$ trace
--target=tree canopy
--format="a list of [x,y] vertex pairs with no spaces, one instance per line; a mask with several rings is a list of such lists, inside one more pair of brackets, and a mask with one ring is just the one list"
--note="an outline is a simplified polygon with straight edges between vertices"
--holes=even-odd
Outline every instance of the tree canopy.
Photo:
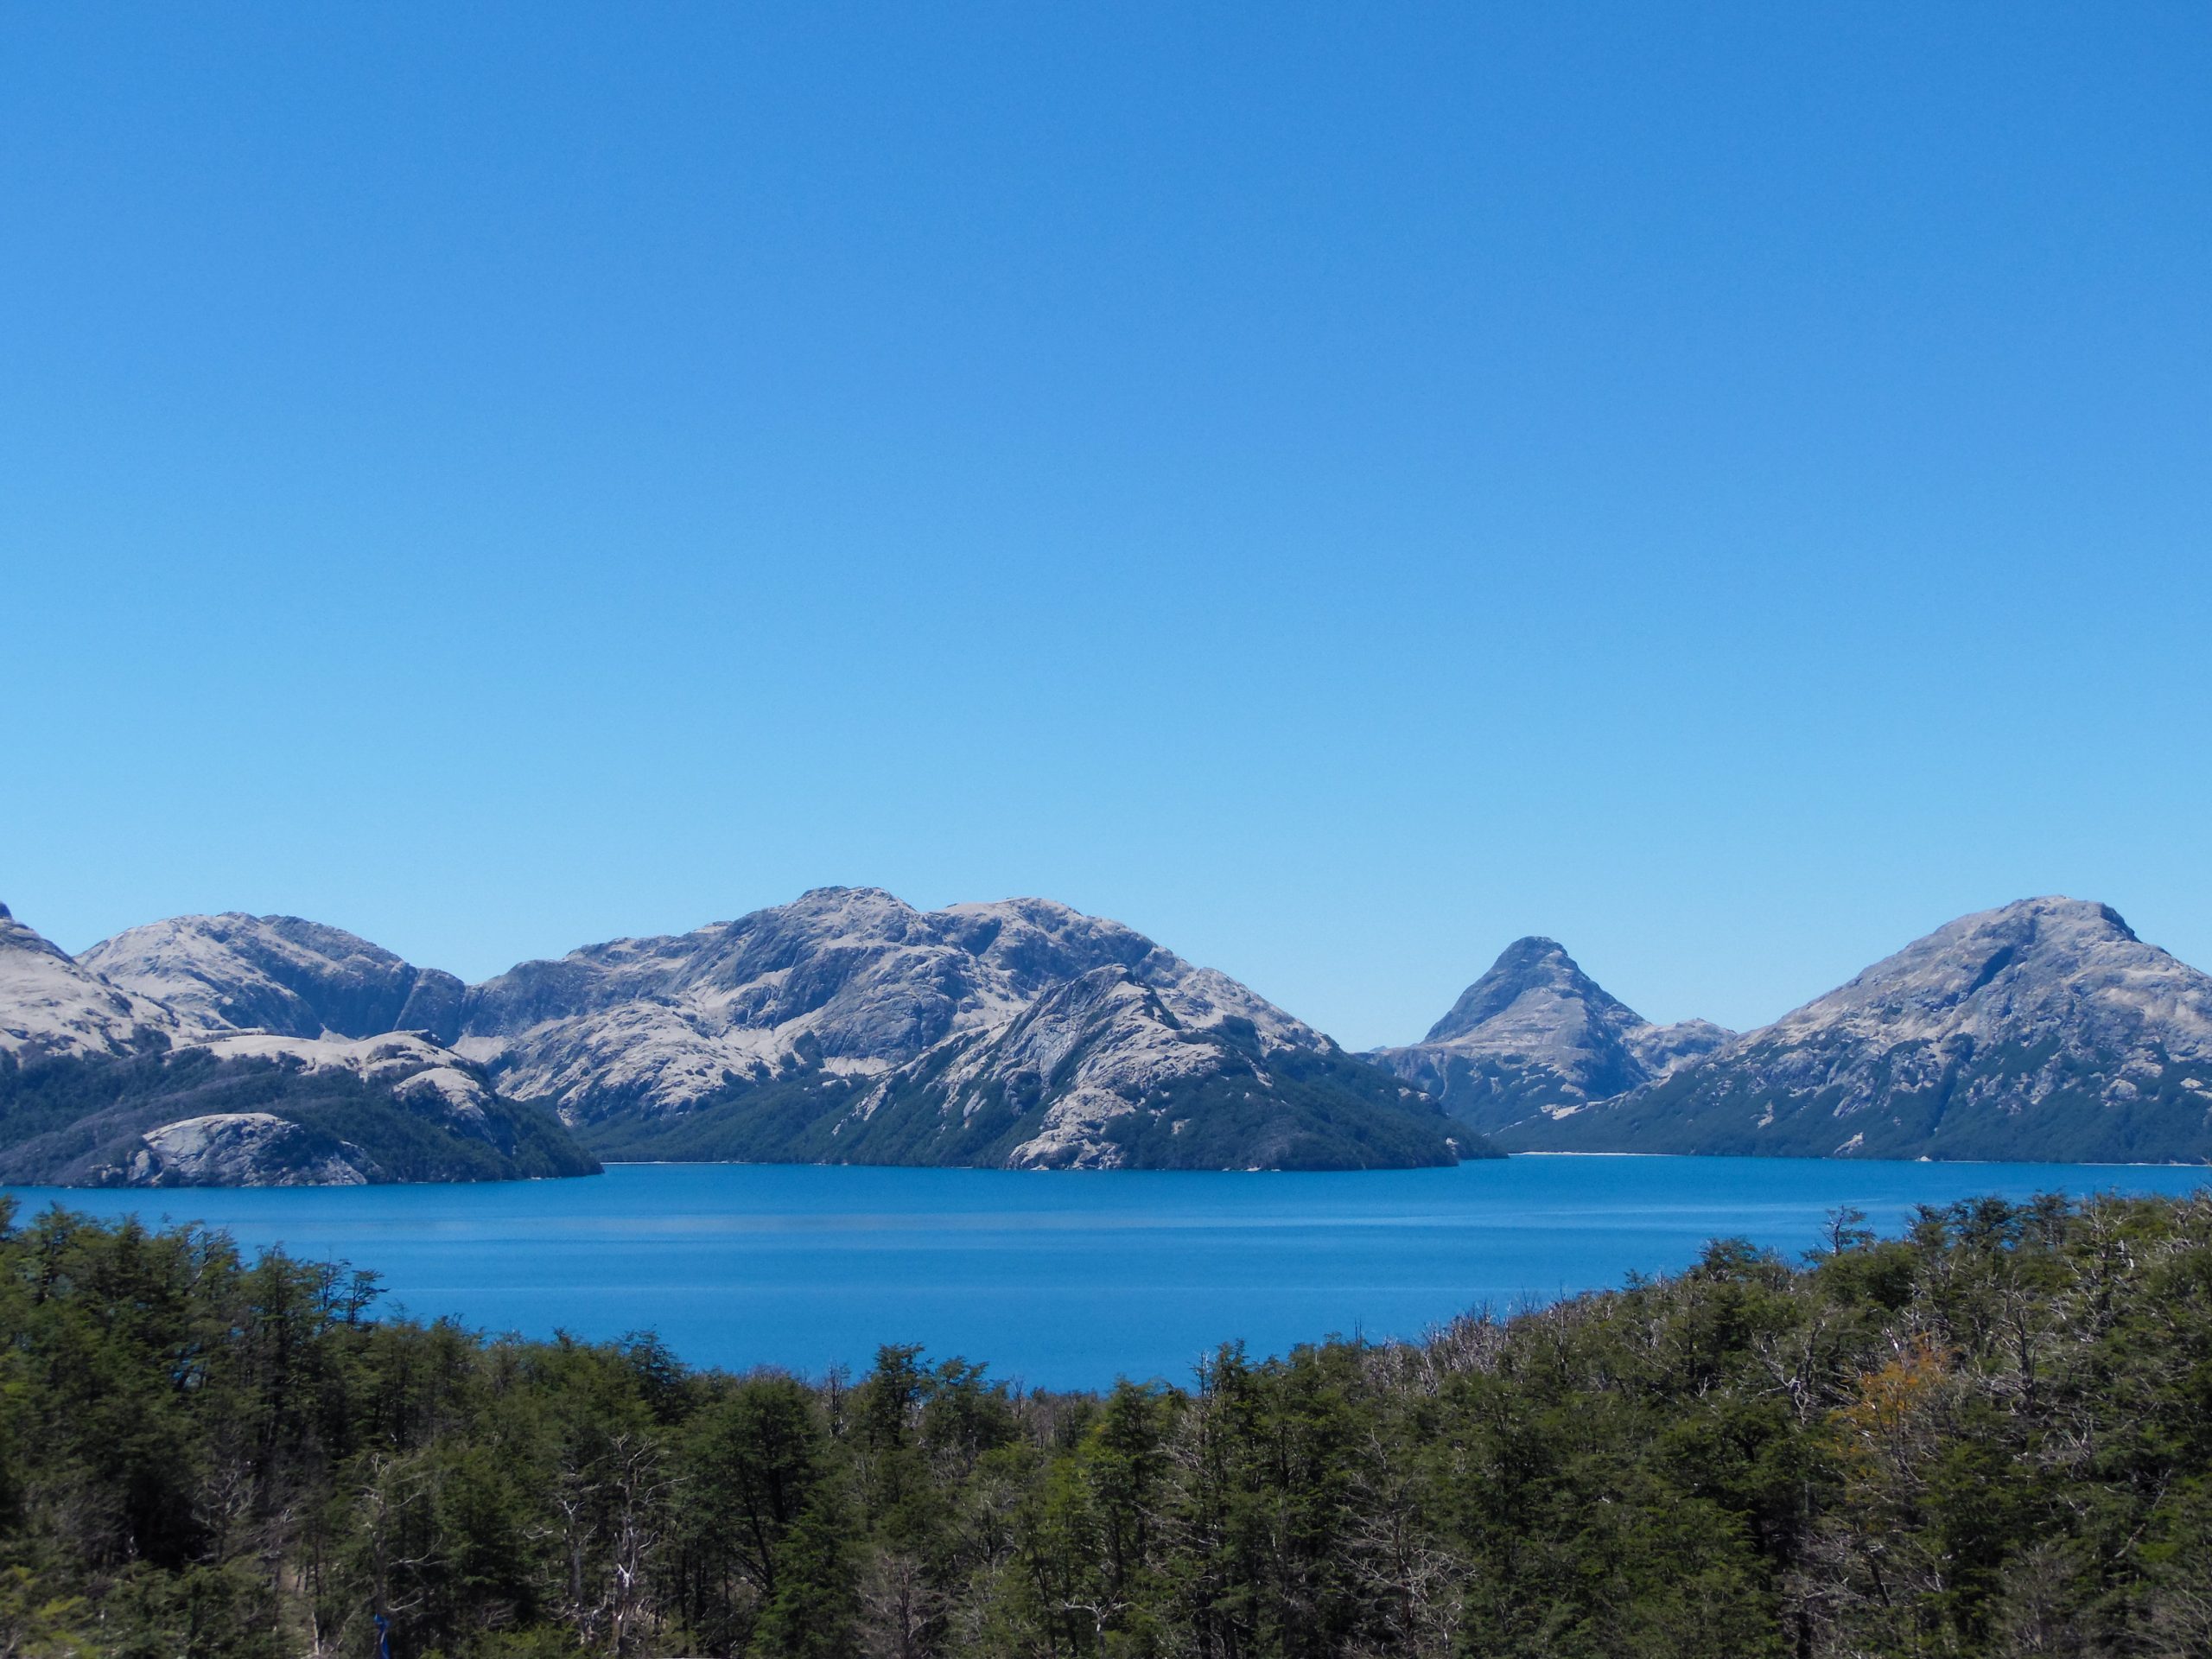
[[273,1254],[249,1261],[220,1234],[0,1211],[0,1656],[372,1655],[381,1617],[397,1659],[571,1654],[1268,1659],[1376,1656],[2200,1655],[2212,1650],[2212,1198],[2186,1200],[1980,1201],[1921,1212],[1904,1236],[1885,1240],[1842,1214],[1825,1249],[1797,1264],[1724,1240],[1688,1272],[1505,1317],[1474,1313],[1414,1344],[1326,1341],[1267,1360],[1224,1346],[1184,1386],[1126,1382],[1101,1395],[1030,1391],[967,1361],[888,1346],[861,1376],[692,1370],[653,1339],[534,1342],[380,1315],[372,1277]]

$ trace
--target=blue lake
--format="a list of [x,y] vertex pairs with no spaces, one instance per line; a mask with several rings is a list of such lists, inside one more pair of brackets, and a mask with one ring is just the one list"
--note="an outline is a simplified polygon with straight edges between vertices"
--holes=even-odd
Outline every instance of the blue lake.
[[652,1328],[689,1362],[737,1368],[768,1363],[816,1375],[836,1364],[865,1368],[879,1343],[912,1340],[1041,1387],[1102,1386],[1119,1375],[1185,1381],[1198,1356],[1230,1338],[1268,1353],[1333,1332],[1410,1337],[1475,1305],[1509,1308],[1688,1265],[1708,1239],[1738,1235],[1792,1254],[1812,1247],[1833,1208],[1854,1205],[1885,1231],[1901,1228],[1913,1206],[1987,1193],[2195,1191],[2211,1179],[2202,1168],[1706,1159],[1523,1156],[1448,1169],[1348,1174],[1052,1173],[766,1166],[617,1166],[596,1179],[488,1185],[134,1192],[8,1188],[25,1205],[207,1223],[242,1243],[374,1269],[408,1312],[542,1337],[561,1327],[594,1339]]

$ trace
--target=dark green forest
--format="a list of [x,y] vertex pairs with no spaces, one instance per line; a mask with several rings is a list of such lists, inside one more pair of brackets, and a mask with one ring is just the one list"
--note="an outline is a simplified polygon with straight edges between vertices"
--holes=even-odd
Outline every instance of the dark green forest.
[[[2117,1051],[2070,1052],[2056,1033],[2044,1033],[2031,1042],[1896,1042],[1873,1059],[1866,1076],[1847,1084],[1851,1058],[1847,1045],[1806,1068],[1821,1084],[1795,1087],[1773,1080],[1777,1066],[1756,1052],[1732,1061],[1688,1066],[1620,1100],[1560,1118],[1532,1112],[1493,1130],[1508,1150],[1556,1149],[1740,1156],[1826,1157],[1841,1155],[1847,1129],[1851,1154],[1865,1158],[2102,1163],[2212,1161],[2212,1124],[2206,1110],[2212,1064],[2157,1046],[2140,1065]],[[1852,1109],[1864,1096],[1883,1102],[1879,1110]]]
[[689,1370],[653,1340],[528,1342],[380,1315],[372,1279],[327,1265],[241,1255],[221,1235],[0,1212],[0,1656],[372,1655],[385,1618],[394,1654],[1158,1656],[2190,1655],[2212,1653],[2212,1197],[2190,1200],[1984,1201],[1920,1213],[1893,1239],[1838,1216],[1827,1247],[1801,1263],[1719,1242],[1687,1273],[1504,1318],[1471,1313],[1419,1344],[1330,1341],[1265,1362],[1226,1347],[1181,1384],[1126,1383],[1103,1395],[1031,1392],[965,1361],[887,1346],[863,1376]]
[[0,1052],[0,1182],[119,1185],[146,1129],[209,1113],[267,1112],[304,1130],[288,1152],[290,1166],[304,1167],[349,1146],[358,1149],[378,1181],[473,1181],[577,1176],[598,1173],[598,1160],[577,1147],[551,1113],[488,1094],[486,1109],[465,1122],[394,1096],[391,1089],[335,1068],[318,1071],[262,1058],[220,1058],[205,1050],[162,1045],[126,1056],[50,1056],[27,1060]]

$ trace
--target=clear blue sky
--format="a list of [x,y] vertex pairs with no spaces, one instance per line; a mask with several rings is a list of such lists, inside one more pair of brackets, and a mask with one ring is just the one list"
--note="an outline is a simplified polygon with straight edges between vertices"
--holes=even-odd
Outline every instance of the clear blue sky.
[[1512,936],[1547,931],[1646,1014],[1761,1022],[1955,913],[2041,891],[2107,899],[2151,938],[2212,968],[2212,9],[2173,6],[608,6],[10,7],[0,25],[0,898],[71,949],[155,916],[227,907],[311,914],[472,977],[610,935],[687,928],[835,882],[883,885],[922,905],[1036,892],[1126,920],[1358,1045],[1417,1035]]

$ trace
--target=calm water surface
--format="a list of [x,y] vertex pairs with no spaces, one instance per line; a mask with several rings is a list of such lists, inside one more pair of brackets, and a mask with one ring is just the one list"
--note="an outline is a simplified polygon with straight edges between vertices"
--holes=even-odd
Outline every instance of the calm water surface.
[[1332,1332],[1409,1337],[1474,1305],[1509,1307],[1686,1266],[1710,1238],[1739,1235],[1790,1253],[1811,1248],[1830,1209],[1853,1204],[1885,1230],[1897,1230],[1914,1205],[1991,1192],[2192,1192],[2209,1179],[2203,1168],[1526,1156],[1447,1169],[1350,1174],[1053,1173],[761,1166],[617,1166],[598,1179],[484,1185],[126,1192],[8,1188],[25,1205],[211,1224],[242,1243],[372,1268],[407,1311],[541,1337],[560,1327],[594,1339],[652,1328],[690,1362],[738,1368],[769,1363],[809,1372],[868,1363],[879,1343],[906,1340],[989,1363],[994,1373],[1049,1387],[1103,1386],[1119,1375],[1185,1381],[1198,1356],[1228,1338],[1268,1354]]

